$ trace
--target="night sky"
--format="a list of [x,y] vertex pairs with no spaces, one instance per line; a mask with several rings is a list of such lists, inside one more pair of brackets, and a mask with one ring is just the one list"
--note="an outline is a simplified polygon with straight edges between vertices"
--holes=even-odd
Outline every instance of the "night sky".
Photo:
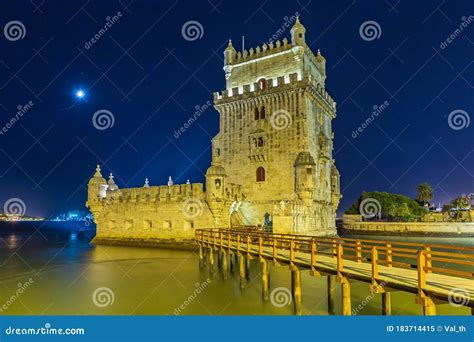
[[[87,182],[99,162],[105,177],[111,170],[119,187],[143,185],[146,176],[152,185],[165,184],[170,174],[176,182],[202,182],[211,158],[210,140],[218,131],[218,114],[211,106],[177,139],[174,134],[193,114],[197,107],[212,101],[212,92],[224,89],[223,51],[230,37],[239,51],[244,34],[246,48],[261,46],[297,11],[306,30],[306,41],[315,53],[319,48],[327,61],[327,89],[337,103],[337,118],[332,122],[335,134],[334,157],[341,174],[342,201],[339,212],[348,208],[363,190],[389,191],[414,197],[417,184],[426,181],[433,185],[436,202],[445,202],[460,194],[474,192],[474,122],[469,122],[474,113],[473,85],[474,19],[474,1],[323,1],[309,0],[287,1],[153,1],[137,0],[86,1],[17,0],[1,2],[0,7],[0,155],[0,212],[8,199],[21,198],[26,205],[26,215],[50,216],[69,209],[84,209]],[[114,119],[112,127],[98,130],[93,123],[94,113],[101,110]],[[353,133],[385,100],[389,105],[357,136]],[[197,21],[202,28],[196,37],[183,36],[182,27],[190,21]],[[24,106],[30,102],[34,104],[13,125],[6,126],[16,115],[18,106]],[[376,28],[375,36],[369,36],[359,29],[364,23]],[[115,22],[91,45],[91,40],[108,22]],[[81,88],[86,96],[79,101],[74,94]],[[280,38],[290,37],[289,27]]]

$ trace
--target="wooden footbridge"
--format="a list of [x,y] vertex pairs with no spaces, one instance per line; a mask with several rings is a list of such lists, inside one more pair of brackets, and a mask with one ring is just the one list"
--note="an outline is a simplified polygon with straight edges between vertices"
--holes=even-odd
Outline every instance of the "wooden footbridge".
[[422,305],[424,315],[436,315],[436,304],[450,303],[456,306],[467,306],[474,310],[474,247],[459,247],[448,245],[433,244],[427,245],[415,243],[345,238],[338,238],[266,233],[249,228],[236,230],[228,229],[196,229],[195,238],[199,248],[200,267],[204,267],[206,256],[212,274],[216,270],[214,256],[217,252],[218,267],[227,280],[228,262],[233,270],[233,258],[239,263],[240,283],[241,288],[245,288],[250,260],[255,259],[262,263],[262,298],[268,301],[269,293],[269,261],[276,265],[288,265],[291,272],[292,292],[296,314],[301,315],[302,303],[301,271],[309,269],[311,276],[327,276],[328,290],[328,312],[334,315],[334,289],[336,281],[342,286],[342,315],[351,315],[350,279],[369,283],[369,291],[382,294],[382,314],[391,315],[391,291],[404,291],[416,294],[416,303]]

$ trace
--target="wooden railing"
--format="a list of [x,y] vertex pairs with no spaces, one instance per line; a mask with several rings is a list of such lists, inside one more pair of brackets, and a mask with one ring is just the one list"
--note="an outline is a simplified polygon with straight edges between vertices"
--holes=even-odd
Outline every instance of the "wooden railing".
[[[337,274],[344,274],[344,260],[351,260],[361,263],[370,263],[372,271],[372,284],[377,285],[379,273],[379,266],[406,268],[418,270],[418,291],[421,295],[426,285],[426,275],[433,273],[473,279],[472,268],[474,264],[474,247],[464,246],[466,247],[437,244],[425,244],[405,242],[333,237],[319,237],[300,235],[266,233],[253,229],[217,229],[196,229],[196,242],[211,246],[225,248],[229,251],[235,250],[253,255],[252,246],[258,246],[258,254],[263,257],[264,249],[272,253],[274,261],[279,257],[279,253],[283,251],[289,252],[289,263],[294,264],[298,262],[298,257],[303,255],[310,256],[310,266],[312,270],[316,269],[318,257],[322,255],[329,256],[336,259]],[[469,266],[471,271],[465,271]]]

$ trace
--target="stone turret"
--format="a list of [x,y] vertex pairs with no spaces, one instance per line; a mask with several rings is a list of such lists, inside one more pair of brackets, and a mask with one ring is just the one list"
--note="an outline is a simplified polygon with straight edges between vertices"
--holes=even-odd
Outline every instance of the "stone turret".
[[294,25],[291,30],[291,41],[292,45],[296,45],[303,46],[305,45],[305,32],[306,30],[304,26],[300,23],[299,18],[298,16],[297,19]]
[[331,169],[331,186],[332,202],[334,210],[335,211],[339,204],[340,198],[341,200],[342,196],[340,192],[340,175],[338,170],[335,165],[334,160],[333,161]]
[[108,183],[107,181],[108,186],[107,190],[110,191],[114,191],[118,190],[118,186],[116,184],[114,180],[114,177],[112,173],[110,173]]
[[316,164],[312,155],[308,152],[300,152],[297,156],[294,166],[295,168],[295,175],[296,179],[295,184],[295,190],[299,198],[303,200],[312,200],[314,195],[315,187],[314,181]]
[[213,140],[213,144],[212,159],[211,166],[207,169],[206,176],[206,192],[207,196],[210,201],[217,200],[224,198],[225,196],[226,180],[227,176],[224,168],[220,162],[220,149]]
[[101,170],[99,165],[97,165],[95,174],[93,176],[89,181],[88,184],[88,201],[94,201],[98,200],[103,197],[105,197],[105,191],[103,191],[107,188],[107,184],[101,173]]
[[236,54],[236,51],[232,44],[232,41],[229,39],[228,45],[224,52],[224,64],[226,65],[231,64],[234,62]]
[[[97,215],[100,213],[102,206],[102,199],[106,197],[107,184],[101,173],[100,165],[97,165],[95,173],[88,183],[88,198],[86,203],[86,207],[90,209],[94,214],[94,211]],[[96,216],[93,217],[96,218]]]

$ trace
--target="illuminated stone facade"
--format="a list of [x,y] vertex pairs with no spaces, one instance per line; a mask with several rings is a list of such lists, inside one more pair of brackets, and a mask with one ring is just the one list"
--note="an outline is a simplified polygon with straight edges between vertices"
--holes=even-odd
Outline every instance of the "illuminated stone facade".
[[149,186],[147,181],[142,188],[119,189],[111,177],[107,183],[98,170],[90,181],[87,206],[91,209],[97,224],[98,238],[177,239],[191,238],[195,228],[224,227],[243,225],[262,225],[279,232],[314,235],[335,235],[335,213],[340,200],[339,175],[332,158],[333,136],[331,122],[336,114],[336,105],[325,89],[326,70],[324,57],[318,52],[315,56],[305,42],[305,29],[298,19],[291,31],[291,44],[287,39],[238,53],[230,42],[224,53],[225,63],[226,90],[214,94],[214,106],[220,114],[220,131],[212,141],[212,163],[206,173],[206,187],[199,183],[177,185]]

